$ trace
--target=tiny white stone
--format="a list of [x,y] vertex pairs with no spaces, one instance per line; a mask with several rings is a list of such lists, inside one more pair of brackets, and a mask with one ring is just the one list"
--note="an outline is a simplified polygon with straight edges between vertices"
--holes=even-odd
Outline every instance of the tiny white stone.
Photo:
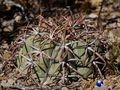
[[98,18],[98,15],[92,13],[92,14],[89,15],[88,18],[94,19]]

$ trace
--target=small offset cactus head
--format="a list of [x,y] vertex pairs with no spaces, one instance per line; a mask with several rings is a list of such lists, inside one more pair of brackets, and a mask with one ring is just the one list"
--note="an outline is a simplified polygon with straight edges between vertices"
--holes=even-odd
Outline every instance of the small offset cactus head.
[[101,80],[97,80],[96,82],[96,86],[101,87],[103,85],[103,81]]

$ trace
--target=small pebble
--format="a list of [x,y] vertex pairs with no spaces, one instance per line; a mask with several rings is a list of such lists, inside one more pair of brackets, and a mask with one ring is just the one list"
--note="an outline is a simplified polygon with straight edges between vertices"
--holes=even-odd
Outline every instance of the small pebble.
[[88,18],[93,19],[99,18],[98,17],[98,15],[92,13],[92,14],[89,15]]
[[62,87],[62,89],[60,90],[70,90],[66,87]]

